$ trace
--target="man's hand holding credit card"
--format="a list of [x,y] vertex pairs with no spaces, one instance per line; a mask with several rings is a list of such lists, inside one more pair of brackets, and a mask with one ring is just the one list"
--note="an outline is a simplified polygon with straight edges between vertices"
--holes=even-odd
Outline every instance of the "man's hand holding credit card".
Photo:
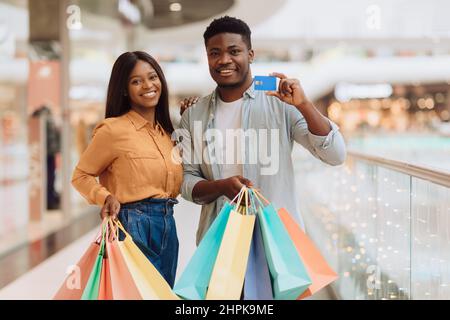
[[294,78],[289,78],[283,73],[274,72],[267,76],[254,76],[254,86],[255,90],[266,91],[266,95],[276,97],[282,101],[295,107],[302,112],[313,109],[314,108],[312,104],[308,99],[305,94],[299,80]]
[[307,98],[304,92],[299,80],[294,78],[289,78],[283,73],[274,72],[269,75],[270,78],[274,78],[279,79],[278,87],[273,90],[268,90],[265,95],[276,97],[280,99],[280,100],[297,108],[302,112],[304,108],[311,109],[312,104]]

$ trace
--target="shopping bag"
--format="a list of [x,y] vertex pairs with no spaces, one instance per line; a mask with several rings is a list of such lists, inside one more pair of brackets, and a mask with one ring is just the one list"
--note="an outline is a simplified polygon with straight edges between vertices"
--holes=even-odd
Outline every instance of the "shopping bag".
[[[245,214],[232,210],[229,217],[213,270],[206,297],[207,300],[239,300],[241,296],[250,248],[251,241],[255,222],[255,215],[248,215],[248,205],[245,210]],[[247,196],[247,191],[244,191],[246,198]]]
[[105,246],[105,242],[106,226],[105,219],[102,225],[102,238],[100,246],[100,249],[95,262],[87,283],[85,288],[81,297],[82,300],[97,300],[98,298],[100,285],[100,281],[102,270],[102,266]]
[[[118,244],[119,240],[118,233],[114,230],[116,236],[112,239],[108,239],[106,243],[106,247],[108,259],[109,275],[110,274],[112,295],[114,300],[142,300],[142,297],[139,292],[123,257]],[[110,225],[111,229],[117,229]],[[113,224],[111,220],[109,224]]]
[[113,300],[112,287],[110,272],[109,259],[107,255],[107,249],[105,249],[105,253],[103,259],[100,278],[99,287],[98,300]]
[[263,241],[260,228],[260,224],[258,216],[255,216],[255,223],[248,261],[244,285],[244,300],[273,300],[273,296],[271,279],[268,267],[268,263],[265,254]]
[[[271,274],[274,299],[279,300],[293,300],[298,298],[312,283],[304,265],[287,231],[272,204],[269,203],[258,191],[254,189],[255,197],[261,205],[258,211],[258,217],[260,218],[261,230],[263,237],[263,241],[270,272]],[[266,206],[261,202],[260,198],[267,202]]]
[[67,276],[63,284],[53,298],[55,300],[80,300],[87,283],[100,249],[100,243],[96,242],[91,243],[86,251],[76,265],[72,269],[71,273]]
[[233,205],[227,202],[221,210],[199,244],[192,257],[186,266],[180,277],[176,282],[174,287],[174,291],[176,294],[184,299],[191,300],[204,300],[206,296],[206,293],[216,259],[225,230],[226,225],[231,211],[233,209]]
[[285,209],[281,208],[278,213],[300,256],[313,283],[309,287],[298,299],[303,299],[314,294],[334,281],[338,278],[338,275],[333,271],[312,241],[303,231]]
[[110,272],[109,253],[107,244],[109,239],[108,238],[112,239],[113,235],[113,231],[110,226],[111,222],[109,217],[106,224],[105,244],[102,263],[101,273],[99,287],[98,300],[113,300],[112,287]]
[[118,246],[140,294],[143,299],[148,300],[179,300],[179,298],[172,290],[168,283],[132,240],[132,237],[128,234],[119,221],[114,221],[114,223],[125,235],[124,241],[118,241]]
[[82,296],[84,290],[89,279],[90,275],[98,256],[100,250],[100,246],[102,237],[102,232],[101,229],[96,236],[94,241],[90,245],[78,262],[73,267],[70,274],[67,276],[62,285],[53,298],[55,300],[80,300]]

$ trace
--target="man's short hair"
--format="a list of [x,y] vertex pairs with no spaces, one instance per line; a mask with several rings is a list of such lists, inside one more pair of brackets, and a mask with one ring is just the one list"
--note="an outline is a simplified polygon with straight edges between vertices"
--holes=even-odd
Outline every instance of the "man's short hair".
[[241,34],[243,41],[247,44],[248,49],[252,49],[251,38],[251,31],[248,25],[243,21],[237,18],[232,17],[228,16],[223,16],[223,17],[213,20],[204,33],[203,38],[204,36],[205,46],[210,38],[218,34],[223,33],[228,33]]

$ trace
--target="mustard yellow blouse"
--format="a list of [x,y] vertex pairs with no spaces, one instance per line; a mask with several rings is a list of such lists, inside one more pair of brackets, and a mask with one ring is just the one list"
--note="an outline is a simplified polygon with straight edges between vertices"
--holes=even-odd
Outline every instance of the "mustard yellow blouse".
[[[155,129],[151,129],[149,122],[136,112],[132,110],[125,115],[115,118],[110,118],[103,121],[95,128],[92,140],[80,159],[78,164],[73,173],[72,184],[91,204],[103,205],[108,195],[112,194],[122,203],[132,202],[148,198],[175,198],[179,195],[183,176],[182,165],[177,160],[179,155],[170,137],[158,123]],[[95,178],[99,176],[99,182]]]

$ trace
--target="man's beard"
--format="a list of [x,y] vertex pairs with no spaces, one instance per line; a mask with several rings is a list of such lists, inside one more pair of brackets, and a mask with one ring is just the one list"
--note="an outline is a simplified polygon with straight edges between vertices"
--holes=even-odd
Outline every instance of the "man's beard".
[[232,89],[241,87],[246,81],[247,79],[248,73],[249,75],[250,70],[247,70],[247,71],[243,77],[239,82],[228,84],[221,84],[217,83],[218,87],[218,88],[225,89]]

